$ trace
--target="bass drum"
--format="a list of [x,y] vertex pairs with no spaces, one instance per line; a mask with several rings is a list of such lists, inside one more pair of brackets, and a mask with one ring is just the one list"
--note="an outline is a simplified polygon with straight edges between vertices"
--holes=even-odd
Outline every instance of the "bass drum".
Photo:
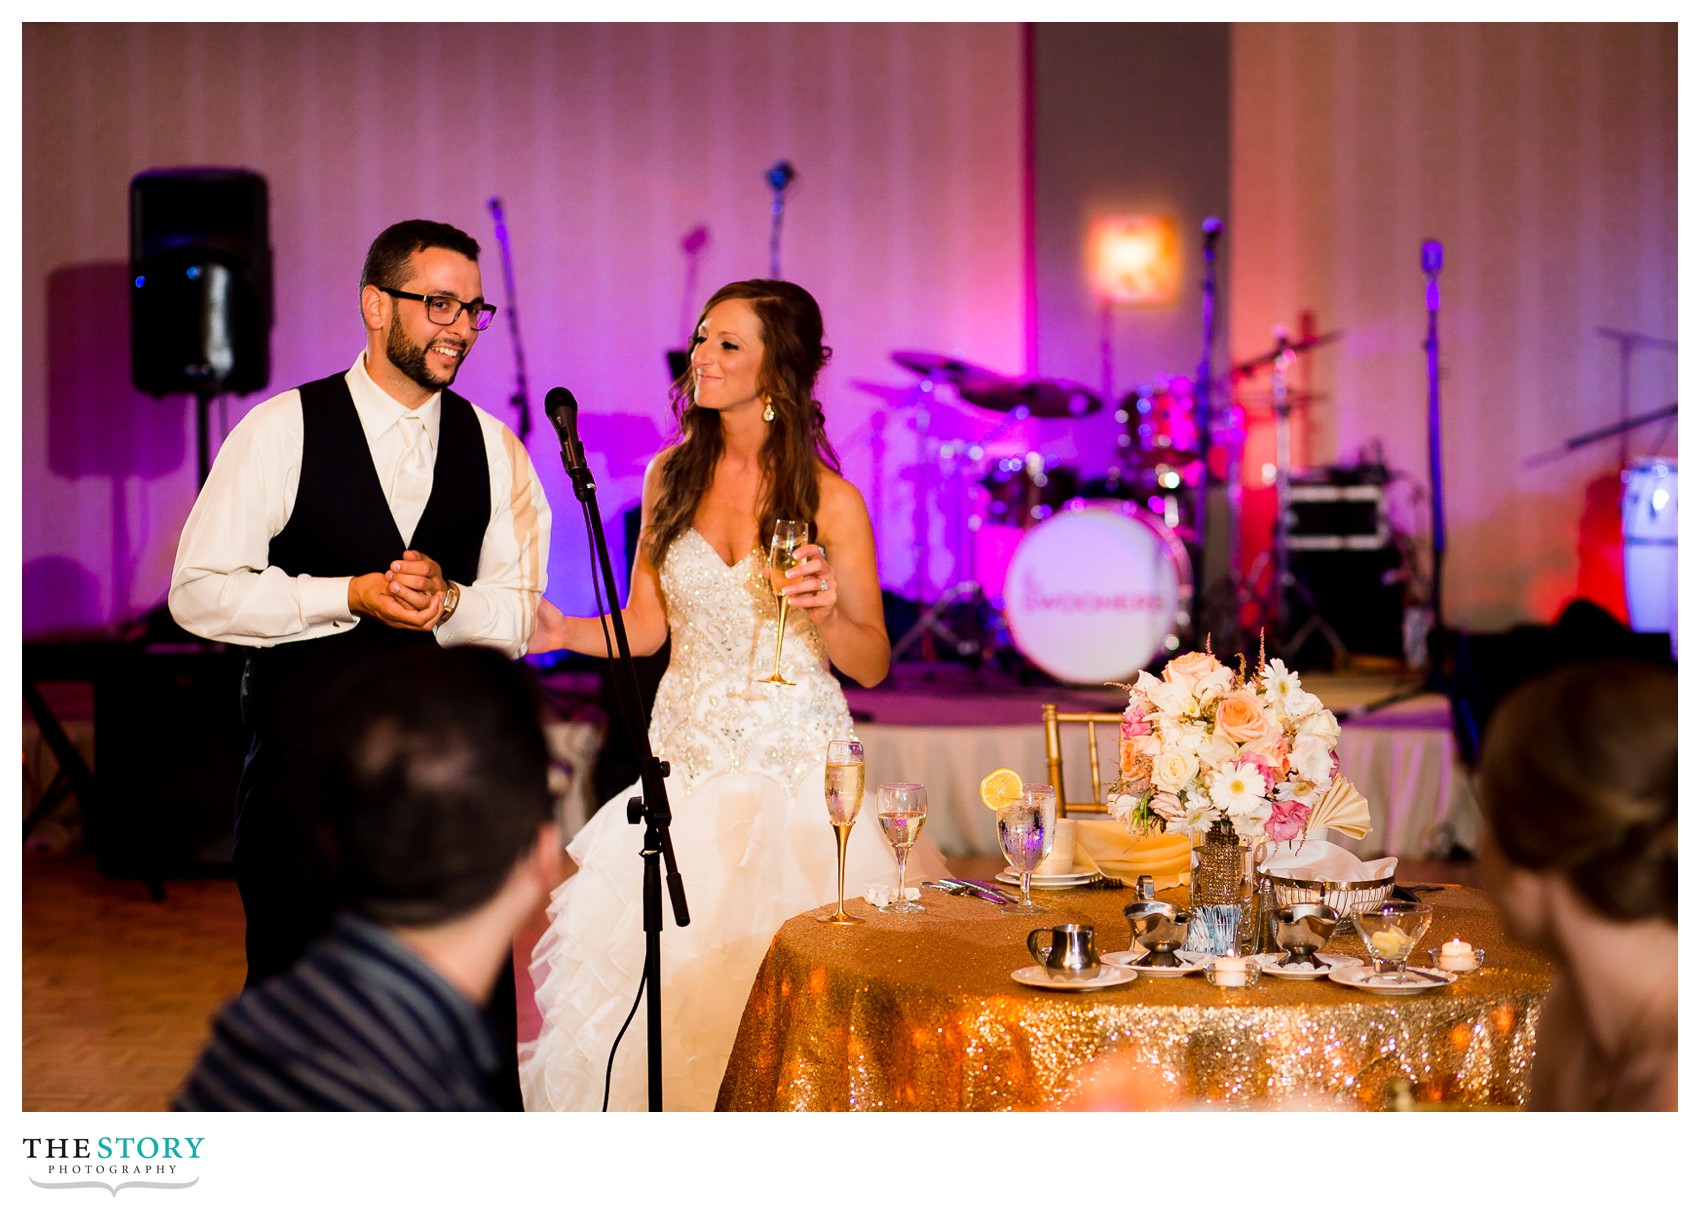
[[1180,633],[1188,627],[1192,590],[1190,561],[1182,543],[1161,520],[1130,503],[1080,503],[1058,512],[1027,533],[1011,560],[1004,589],[1005,618],[1016,649],[1042,670],[1064,683],[1089,684],[1129,680],[1159,658],[1178,650]]

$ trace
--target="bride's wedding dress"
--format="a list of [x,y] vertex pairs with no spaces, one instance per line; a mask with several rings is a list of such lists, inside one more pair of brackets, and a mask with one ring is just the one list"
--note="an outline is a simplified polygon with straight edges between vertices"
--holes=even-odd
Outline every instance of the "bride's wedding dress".
[[[829,671],[823,642],[804,611],[788,616],[781,671],[795,686],[762,684],[772,672],[778,613],[757,549],[730,567],[698,532],[690,529],[671,545],[659,569],[673,649],[654,704],[650,733],[653,749],[671,768],[667,783],[674,847],[692,921],[681,930],[666,906],[662,933],[663,1101],[668,1110],[712,1110],[749,989],[773,935],[786,918],[836,900],[836,848],[823,797],[827,741],[855,736],[843,693]],[[531,966],[542,1023],[539,1039],[521,1046],[521,1080],[527,1110],[596,1110],[602,1106],[605,1071],[613,1041],[634,1002],[643,968],[641,827],[628,824],[624,806],[639,791],[634,785],[603,806],[567,848],[579,870],[555,891],[549,907],[550,924],[534,951]],[[847,850],[846,903],[870,882],[893,883],[895,862],[877,827],[877,790],[870,787]],[[640,1007],[619,1046],[608,1105],[611,1110],[647,1108],[646,1012]],[[942,856],[923,838],[910,854],[907,883],[944,872]]]

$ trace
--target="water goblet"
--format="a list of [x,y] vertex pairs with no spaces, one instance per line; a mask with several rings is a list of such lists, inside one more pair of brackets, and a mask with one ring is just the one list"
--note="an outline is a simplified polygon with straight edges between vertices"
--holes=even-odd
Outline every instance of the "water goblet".
[[865,781],[865,769],[862,743],[855,740],[833,740],[828,743],[825,777],[825,797],[830,823],[836,836],[838,868],[838,907],[836,913],[819,917],[820,922],[843,925],[861,923],[862,919],[849,915],[844,909],[844,890],[847,841],[863,800]]
[[1353,923],[1369,953],[1375,972],[1374,983],[1390,985],[1412,984],[1405,970],[1410,953],[1426,931],[1432,918],[1433,907],[1419,902],[1391,899],[1353,913]]
[[1002,906],[1002,913],[1014,915],[1030,915],[1044,913],[1044,909],[1031,901],[1030,882],[1032,873],[1053,850],[1056,821],[1056,799],[1054,791],[1049,785],[1024,785],[1022,796],[997,813],[997,826],[1000,848],[1009,865],[1021,876],[1021,902]]
[[926,821],[927,799],[925,786],[917,783],[896,782],[880,784],[878,791],[880,828],[893,849],[897,863],[897,886],[893,900],[880,908],[880,912],[904,914],[923,912],[924,906],[908,901],[905,890],[906,864],[910,849],[918,838]]
[[778,600],[778,620],[774,668],[771,676],[757,681],[763,683],[788,686],[796,685],[780,674],[780,662],[788,614],[789,598],[781,592],[785,584],[784,573],[797,564],[796,549],[808,543],[808,523],[786,519],[776,519],[770,542],[767,566],[768,585]]

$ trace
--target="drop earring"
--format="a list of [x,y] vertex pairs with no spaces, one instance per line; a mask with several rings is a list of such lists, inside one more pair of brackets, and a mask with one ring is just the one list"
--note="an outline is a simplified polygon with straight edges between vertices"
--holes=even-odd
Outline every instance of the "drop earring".
[[764,394],[765,407],[762,415],[764,421],[771,423],[775,418],[775,411],[772,404],[772,400],[770,395]]

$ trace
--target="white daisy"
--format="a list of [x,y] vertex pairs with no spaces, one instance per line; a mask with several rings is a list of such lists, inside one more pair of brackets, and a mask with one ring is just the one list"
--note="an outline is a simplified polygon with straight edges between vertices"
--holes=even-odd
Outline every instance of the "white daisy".
[[1268,783],[1262,769],[1256,764],[1248,762],[1233,762],[1225,765],[1213,775],[1208,785],[1212,801],[1221,810],[1231,816],[1252,813],[1260,802],[1267,806]]

